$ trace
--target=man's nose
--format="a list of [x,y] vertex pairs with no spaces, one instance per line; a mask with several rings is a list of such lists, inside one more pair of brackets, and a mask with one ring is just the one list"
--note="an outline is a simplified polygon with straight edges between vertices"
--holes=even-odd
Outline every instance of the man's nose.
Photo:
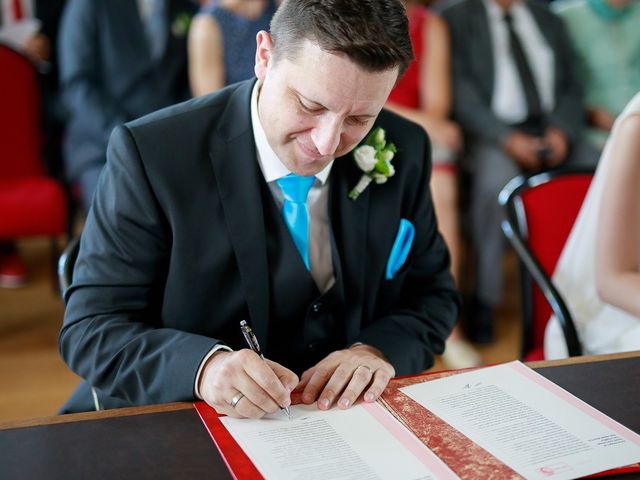
[[342,120],[335,117],[326,117],[319,120],[319,122],[313,130],[312,129],[311,137],[317,151],[322,155],[333,155],[337,149],[339,144],[342,131]]

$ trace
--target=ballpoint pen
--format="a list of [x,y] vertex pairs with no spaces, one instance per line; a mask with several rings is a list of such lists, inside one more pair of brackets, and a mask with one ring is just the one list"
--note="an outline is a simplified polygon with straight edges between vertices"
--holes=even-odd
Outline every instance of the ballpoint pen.
[[[261,350],[257,339],[251,328],[245,320],[240,320],[240,327],[243,335],[247,343],[251,350],[262,358],[262,360],[266,362],[266,360]],[[281,407],[281,408],[290,420],[290,411],[289,407]]]

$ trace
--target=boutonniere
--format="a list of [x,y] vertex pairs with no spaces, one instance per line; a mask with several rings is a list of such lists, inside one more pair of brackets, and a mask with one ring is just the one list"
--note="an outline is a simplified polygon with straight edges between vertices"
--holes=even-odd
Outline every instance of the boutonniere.
[[192,18],[191,14],[187,12],[182,12],[175,17],[173,22],[171,26],[171,31],[174,36],[179,38],[184,37],[187,33],[189,29]]
[[391,162],[397,150],[393,143],[387,143],[385,130],[381,127],[377,127],[370,133],[358,147],[353,150],[354,159],[359,168],[363,171],[363,174],[354,188],[350,191],[348,195],[350,199],[355,200],[368,186],[372,180],[379,184],[385,183],[389,178],[395,174],[395,169]]

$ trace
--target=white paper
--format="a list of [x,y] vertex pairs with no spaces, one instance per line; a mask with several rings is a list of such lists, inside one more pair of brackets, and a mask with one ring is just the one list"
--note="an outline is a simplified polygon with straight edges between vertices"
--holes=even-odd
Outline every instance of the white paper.
[[[369,480],[378,479],[411,480],[453,479],[457,478],[442,461],[378,404],[361,404],[346,410],[333,409],[326,411],[317,410],[316,405],[307,406],[299,405],[291,407],[291,420],[279,413],[257,420],[222,417],[220,420],[266,479],[287,480],[323,480],[330,479]],[[382,423],[386,424],[394,431],[389,431]]]
[[512,362],[401,388],[401,391],[444,420],[524,477],[530,479],[571,479],[640,461],[640,436],[596,410],[519,362]]

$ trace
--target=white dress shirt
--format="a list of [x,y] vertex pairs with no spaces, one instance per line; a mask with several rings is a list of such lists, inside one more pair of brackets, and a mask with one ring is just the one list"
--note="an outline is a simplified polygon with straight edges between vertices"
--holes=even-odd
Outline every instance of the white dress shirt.
[[[333,162],[331,162],[321,171],[315,175],[315,179],[307,197],[307,205],[309,216],[309,255],[310,273],[320,292],[324,293],[330,289],[335,282],[332,259],[328,205],[329,182],[328,178]],[[284,195],[275,181],[291,173],[279,159],[269,144],[259,118],[257,106],[260,84],[256,81],[251,98],[251,117],[258,160],[261,170],[280,211],[284,201]]]
[[[483,0],[487,11],[490,34],[492,38],[494,58],[494,88],[492,100],[492,109],[496,116],[506,123],[513,124],[523,122],[528,116],[526,100],[517,68],[510,51],[510,44],[508,32],[504,19],[505,11],[492,0]],[[543,112],[549,112],[553,110],[555,103],[554,86],[555,78],[554,55],[531,13],[524,3],[516,1],[509,11],[512,17],[514,29],[519,38],[528,61],[540,98]]]
[[2,19],[1,26],[13,25],[26,19],[34,18],[35,13],[34,3],[33,0],[19,0],[22,16],[21,18],[16,18],[16,13],[14,7],[14,0],[2,0],[0,18]]

